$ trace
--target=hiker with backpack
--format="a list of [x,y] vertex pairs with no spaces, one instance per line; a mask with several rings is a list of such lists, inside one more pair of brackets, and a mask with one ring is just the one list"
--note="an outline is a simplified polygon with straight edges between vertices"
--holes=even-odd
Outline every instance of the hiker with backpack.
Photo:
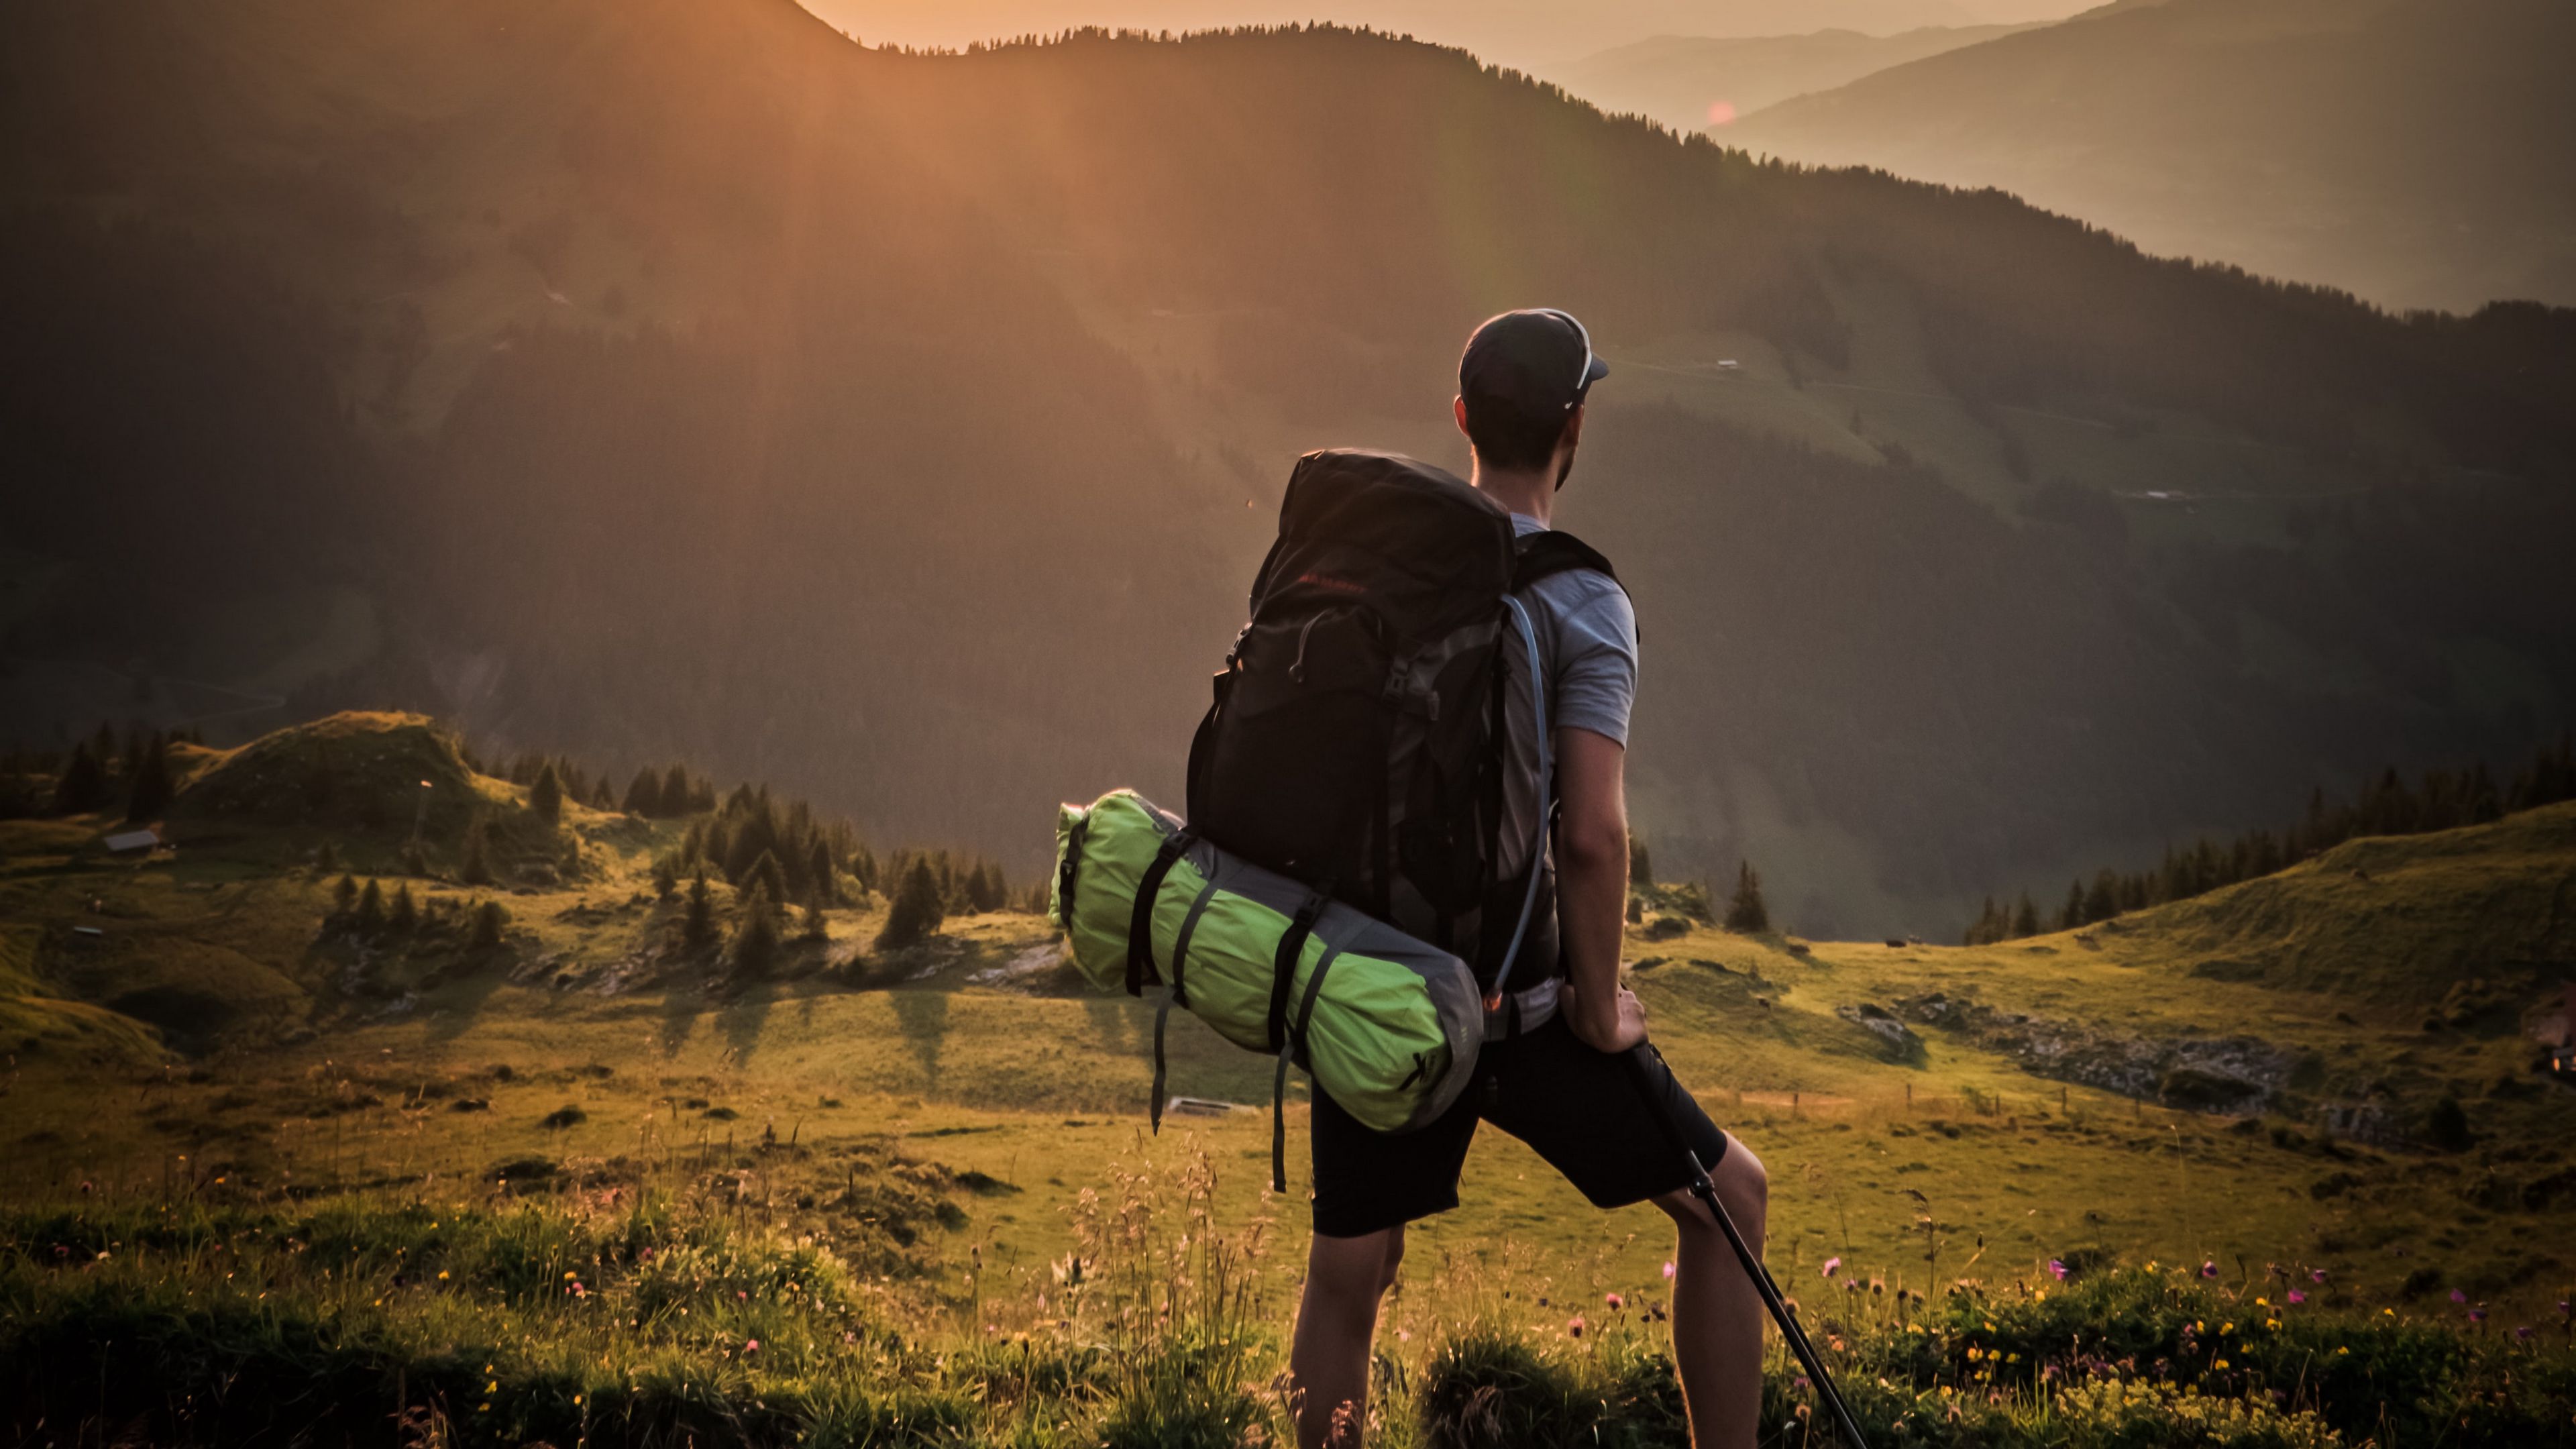
[[[1538,675],[1514,683],[1543,693],[1548,738],[1504,761],[1507,771],[1535,769],[1534,753],[1553,757],[1553,781],[1503,792],[1510,801],[1554,798],[1552,925],[1522,942],[1541,949],[1514,974],[1521,984],[1492,1011],[1472,1082],[1441,1118],[1407,1134],[1377,1133],[1357,1123],[1319,1086],[1313,1097],[1314,1238],[1291,1358],[1300,1441],[1307,1449],[1358,1444],[1364,1424],[1371,1348],[1381,1297],[1397,1278],[1407,1222],[1454,1207],[1465,1154],[1480,1121],[1522,1139],[1602,1209],[1651,1200],[1678,1225],[1672,1312],[1674,1350],[1696,1446],[1751,1445],[1760,1398],[1763,1308],[1708,1208],[1691,1195],[1688,1160],[1672,1150],[1666,1111],[1708,1173],[1736,1226],[1758,1254],[1766,1205],[1766,1175],[1756,1156],[1710,1122],[1649,1045],[1645,1008],[1619,979],[1630,857],[1622,773],[1639,662],[1634,610],[1604,564],[1550,529],[1556,495],[1569,478],[1581,443],[1589,388],[1608,372],[1578,321],[1561,311],[1511,311],[1480,325],[1465,347],[1453,412],[1473,451],[1472,489],[1507,512],[1521,569],[1510,590],[1534,626]],[[1649,1104],[1631,1074],[1641,1066],[1660,1102]]]
[[1522,310],[1490,318],[1466,344],[1454,412],[1475,457],[1471,481],[1396,454],[1331,449],[1300,459],[1281,507],[1280,528],[1189,754],[1186,820],[1122,790],[1059,812],[1052,910],[1084,975],[1103,990],[1158,991],[1151,1112],[1160,1127],[1168,1013],[1188,1009],[1229,1041],[1273,1056],[1273,1189],[1285,1190],[1285,1085],[1292,1064],[1312,1075],[1313,1241],[1290,1362],[1299,1438],[1305,1449],[1348,1449],[1362,1438],[1376,1315],[1402,1259],[1406,1223],[1453,1208],[1470,1139],[1484,1121],[1522,1140],[1603,1209],[1651,1200],[1678,1224],[1672,1311],[1675,1355],[1696,1446],[1751,1446],[1760,1399],[1763,1313],[1769,1310],[1854,1447],[1860,1438],[1813,1348],[1759,1263],[1767,1193],[1762,1164],[1705,1116],[1649,1043],[1645,1008],[1619,981],[1630,863],[1623,762],[1639,665],[1635,614],[1607,559],[1549,523],[1581,442],[1588,389],[1607,372],[1579,321],[1559,310]]

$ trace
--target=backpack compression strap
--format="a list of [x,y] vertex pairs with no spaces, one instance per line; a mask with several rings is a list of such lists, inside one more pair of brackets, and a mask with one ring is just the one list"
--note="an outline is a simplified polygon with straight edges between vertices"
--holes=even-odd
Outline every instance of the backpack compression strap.
[[1156,856],[1140,879],[1131,916],[1126,963],[1125,987],[1128,994],[1141,997],[1147,975],[1153,972],[1151,929],[1153,914],[1160,891],[1170,872],[1190,843],[1190,832],[1185,828],[1164,839]]

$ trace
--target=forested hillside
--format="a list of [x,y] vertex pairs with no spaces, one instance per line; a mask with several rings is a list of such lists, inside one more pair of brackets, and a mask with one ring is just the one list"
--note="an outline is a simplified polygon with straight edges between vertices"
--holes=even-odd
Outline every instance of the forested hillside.
[[2467,309],[2508,297],[2576,304],[2575,14],[2552,0],[2168,0],[2118,8],[1867,76],[1842,89],[1787,102],[1727,130],[1728,143],[1808,163],[1878,166],[1909,177],[1969,187],[1993,186],[2120,233],[2159,253],[2194,256],[2349,289],[2387,307]]
[[2398,322],[2344,298],[2164,261],[2005,199],[1769,165],[1598,111],[1450,50],[1326,28],[1154,40],[1093,36],[944,57],[867,51],[781,0],[550,0],[384,9],[266,0],[212,9],[165,0],[109,9],[42,4],[0,19],[0,514],[10,731],[239,711],[214,733],[338,706],[433,708],[502,748],[572,749],[617,771],[678,756],[774,782],[895,838],[952,841],[1035,865],[1048,804],[1124,782],[1166,797],[1297,451],[1355,442],[1464,462],[1444,413],[1458,341],[1487,312],[1534,301],[1578,309],[1613,362],[1564,520],[1616,558],[1644,616],[1648,672],[1635,743],[1640,816],[1670,874],[1762,859],[1784,921],[1805,930],[1957,929],[1995,879],[2047,879],[2293,809],[2313,783],[2392,760],[2516,751],[2567,715],[2576,633],[2557,542],[2571,535],[2570,317],[2532,308]]
[[1875,72],[2012,33],[2011,26],[1926,26],[1887,36],[1840,29],[1757,37],[1657,36],[1594,53],[1570,64],[1543,69],[1541,74],[1611,113],[1635,112],[1681,130],[1722,129],[1744,114],[1795,96],[1833,89]]

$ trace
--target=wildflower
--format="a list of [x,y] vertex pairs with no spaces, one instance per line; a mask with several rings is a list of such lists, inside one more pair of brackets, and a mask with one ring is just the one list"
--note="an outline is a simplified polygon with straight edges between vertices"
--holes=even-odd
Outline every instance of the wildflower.
[[2214,1360],[2213,1369],[2220,1371],[2226,1371],[2230,1366],[2230,1361],[2223,1358]]
[[[1676,1274],[1676,1264],[1668,1259],[1662,1266],[1661,1272],[1664,1279],[1673,1280]],[[2563,1302],[2560,1307],[2563,1315],[2566,1311],[2567,1305]]]
[[1400,1342],[1409,1342],[1412,1337],[1409,1329],[1399,1328],[1398,1333],[1398,1338]]
[[2338,1346],[2336,1350],[2337,1356],[2349,1356],[2349,1346]]
[[2068,1278],[2068,1269],[2062,1260],[2051,1258],[2047,1264],[2047,1269],[2056,1279],[2062,1282]]
[[2384,1308],[2382,1309],[2383,1316],[2391,1317],[2395,1316],[2393,1308]]
[[2204,1279],[2215,1280],[2219,1275],[2219,1269],[2213,1260],[2205,1260],[2200,1269],[2200,1276]]
[[761,1347],[760,1341],[755,1338],[747,1340],[743,1350],[746,1353],[757,1353]]
[[441,1270],[437,1275],[438,1281],[448,1281],[450,1274],[445,1270]]
[[2468,1301],[2463,1290],[2454,1288],[2450,1293],[2450,1300],[2455,1304],[2464,1304]]
[[1584,1318],[1580,1315],[1576,1315],[1568,1320],[1566,1327],[1570,1337],[1581,1338],[1586,1326]]
[[2487,1311],[2481,1307],[2471,1310],[2468,1316],[2471,1322],[2483,1324],[2487,1317]]
[[1624,1307],[1624,1298],[1620,1293],[1613,1291],[1605,1294],[1604,1298],[1605,1306],[1612,1310],[1618,1310]]
[[2294,1289],[2288,1292],[2285,1300],[2287,1304],[2292,1305],[2304,1304],[2307,1300],[2306,1296],[2303,1292]]
[[2266,1297],[2258,1296],[2255,1301],[2256,1305],[2260,1307],[2270,1307],[2270,1300]]
[[1822,1265],[1821,1276],[1826,1279],[1830,1280],[1842,1264],[1842,1259],[1838,1256],[1832,1256]]
[[2527,1325],[2518,1325],[2515,1330],[2516,1339],[2526,1341],[2533,1337],[2533,1329]]
[[565,1281],[574,1281],[577,1277],[577,1273],[568,1270],[563,1276]]
[[2309,1275],[2313,1283],[2322,1284],[2327,1281],[2327,1271],[2322,1269],[2312,1269]]

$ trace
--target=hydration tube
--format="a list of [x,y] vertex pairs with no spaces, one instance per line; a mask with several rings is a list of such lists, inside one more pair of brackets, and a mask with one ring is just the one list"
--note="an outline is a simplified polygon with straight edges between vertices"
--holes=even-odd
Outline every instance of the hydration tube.
[[1529,683],[1534,709],[1539,782],[1537,824],[1527,868],[1529,880],[1515,929],[1487,1000],[1489,1010],[1500,1001],[1532,917],[1544,856],[1549,821],[1553,775],[1551,745],[1547,727],[1545,692],[1534,628],[1526,609],[1517,598],[1506,595],[1506,600],[1524,640],[1529,664]]

